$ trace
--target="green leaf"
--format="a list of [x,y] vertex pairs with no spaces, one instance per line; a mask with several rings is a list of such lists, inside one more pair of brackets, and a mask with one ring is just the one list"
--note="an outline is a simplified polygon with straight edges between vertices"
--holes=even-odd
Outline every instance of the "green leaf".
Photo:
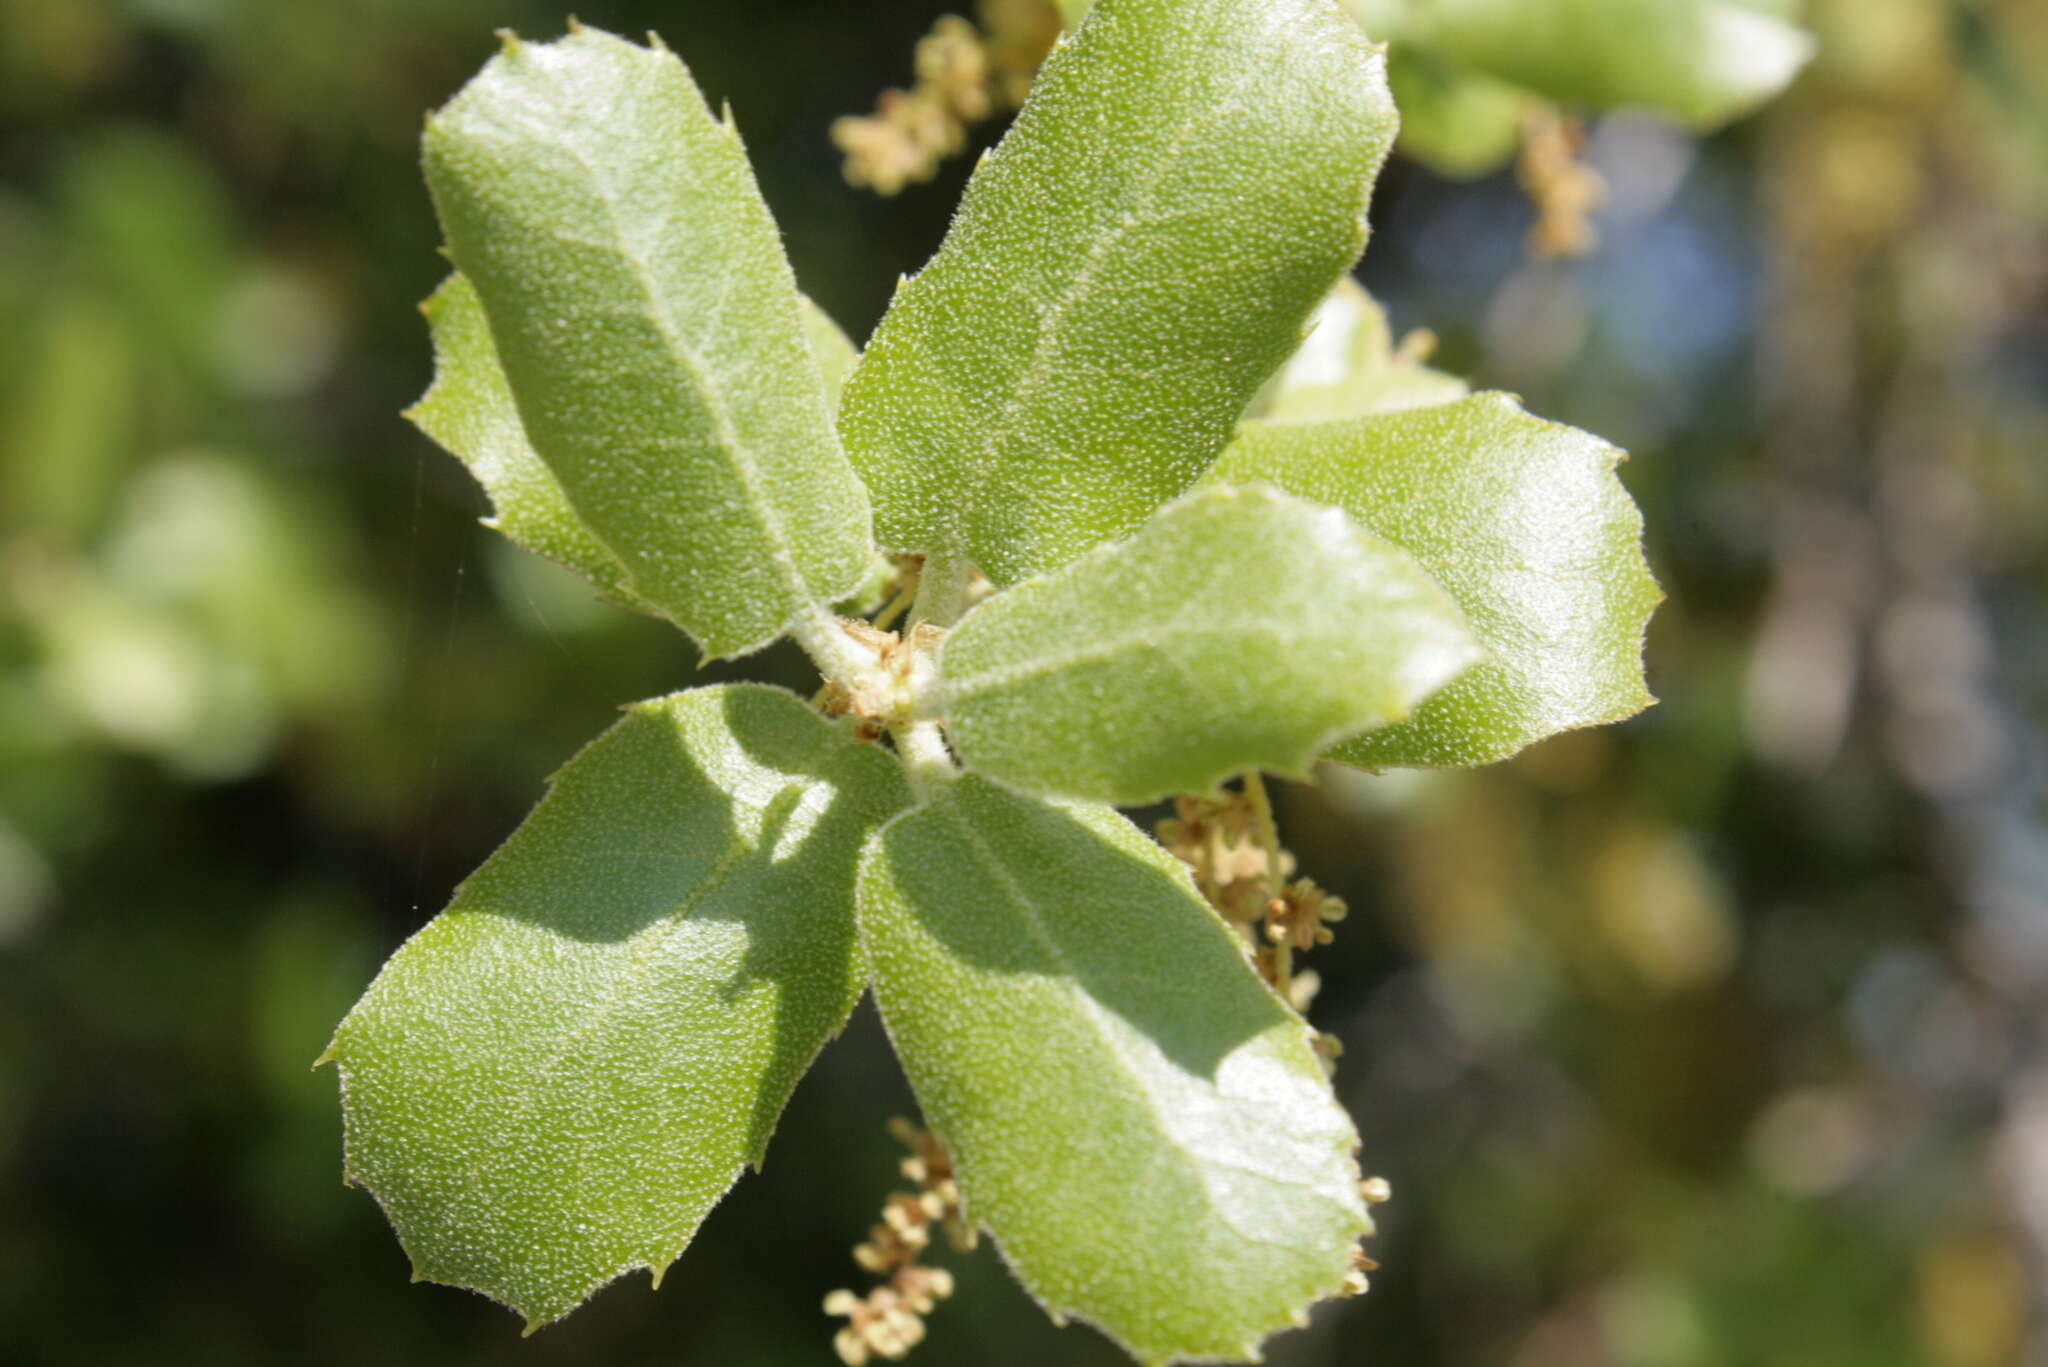
[[[859,357],[859,350],[829,315],[807,295],[800,297],[807,340],[820,365],[827,389],[829,406],[836,413],[846,381]],[[833,611],[840,616],[866,616],[883,605],[898,574],[896,565],[886,556],[872,551],[865,571],[852,590],[833,604]]]
[[734,128],[713,118],[677,58],[585,28],[546,46],[514,41],[427,125],[426,171],[453,258],[480,298],[529,442],[554,475],[581,521],[627,570],[632,594],[670,617],[714,656],[742,653],[769,642],[797,617],[850,590],[870,560],[866,496],[835,440],[818,360],[808,345],[794,281]]
[[[459,272],[450,275],[423,306],[435,349],[436,375],[430,388],[405,416],[468,468],[491,500],[494,515],[485,522],[514,542],[590,579],[609,599],[659,616],[659,610],[635,601],[626,569],[579,519],[555,477],[528,442],[475,289]],[[857,353],[833,321],[806,296],[801,299],[807,339],[821,363],[833,404]]]
[[1698,127],[1712,127],[1748,111],[1784,88],[1816,49],[1812,38],[1796,26],[1743,0],[1348,0],[1376,37],[1412,42],[1438,56],[1562,102],[1602,109],[1628,105],[1664,110]]
[[1465,381],[1417,362],[1395,350],[1383,308],[1348,275],[1319,306],[1307,338],[1254,406],[1252,415],[1275,420],[1324,420],[1438,404],[1463,396],[1469,388]]
[[1363,248],[1368,194],[1395,130],[1380,55],[1330,0],[1098,0],[1079,29],[1049,58],[1011,132],[973,175],[954,226],[931,265],[900,289],[849,383],[840,421],[850,454],[875,495],[878,535],[886,546],[970,559],[1000,586],[1066,563],[1093,545],[1130,531],[1161,503],[1184,491],[1220,450],[1257,387],[1298,345],[1307,316]]
[[469,281],[458,273],[450,275],[424,305],[435,350],[436,372],[431,387],[405,416],[464,464],[486,492],[494,509],[489,524],[518,544],[589,578],[611,599],[636,607],[626,569],[576,516],[554,475],[528,443],[481,306]]
[[846,380],[859,359],[859,351],[835,321],[806,294],[800,298],[805,337],[819,366],[826,389],[829,407],[836,413]]
[[634,1267],[664,1270],[746,1163],[758,1164],[783,1103],[819,1049],[842,1026],[861,987],[851,907],[856,860],[866,836],[908,802],[900,767],[776,688],[733,684],[641,704],[556,774],[550,794],[504,846],[459,889],[451,906],[396,953],[340,1028],[327,1056],[340,1063],[348,1134],[346,1176],[375,1194],[413,1260],[417,1276],[477,1290],[522,1312],[533,1327],[564,1315],[598,1287]]
[[1389,53],[1388,80],[1402,119],[1397,149],[1446,176],[1478,177],[1510,161],[1520,145],[1529,95],[1517,87],[1443,60],[1412,43],[1394,44]]
[[1101,547],[1064,569],[1006,591],[971,612],[945,642],[939,659],[949,737],[968,766],[1019,787],[1135,805],[1169,794],[1207,790],[1232,772],[1255,766],[1304,775],[1319,753],[1340,738],[1409,716],[1419,702],[1477,661],[1481,653],[1462,613],[1407,552],[1357,527],[1343,512],[1262,487],[1203,490],[1165,509],[1128,541]]
[[1509,395],[1487,393],[1428,408],[1320,424],[1249,423],[1208,477],[1225,484],[1264,479],[1307,498],[1342,506],[1362,525],[1409,551],[1463,608],[1490,657],[1423,704],[1414,719],[1341,742],[1331,756],[1366,767],[1471,765],[1495,761],[1555,732],[1625,718],[1651,703],[1642,673],[1642,640],[1647,618],[1662,596],[1642,556],[1640,515],[1613,473],[1624,453],[1585,433],[1530,416]]
[[1248,964],[1244,944],[1195,893],[1185,869],[1109,807],[1032,800],[969,774],[884,829],[863,860],[859,888],[860,928],[883,1018],[926,1115],[956,1158],[969,1220],[992,1231],[1017,1276],[1053,1313],[1088,1318],[1146,1362],[1249,1358],[1263,1335],[1297,1322],[1309,1304],[1338,1290],[1354,1240],[1369,1227],[1358,1192],[1354,1129],[1331,1093],[1302,1021],[1270,992]]

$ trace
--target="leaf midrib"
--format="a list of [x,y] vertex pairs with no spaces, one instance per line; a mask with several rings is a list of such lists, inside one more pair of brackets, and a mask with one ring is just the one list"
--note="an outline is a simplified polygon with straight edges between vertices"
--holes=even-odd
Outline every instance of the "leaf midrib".
[[[661,916],[659,924],[636,936],[627,963],[611,974],[600,997],[592,1000],[576,1022],[564,1026],[556,1035],[544,1061],[532,1068],[497,1134],[513,1135],[536,1109],[548,1081],[564,1063],[576,1043],[592,1036],[625,998],[627,986],[644,980],[675,937],[703,904],[719,890],[738,863],[759,848],[762,832],[736,829],[731,842],[708,871]],[[465,1173],[471,1191],[491,1208],[503,1211],[502,1203],[489,1199],[490,1190],[482,1181],[481,1170],[487,1155],[477,1154]],[[795,789],[799,805],[812,784],[785,773],[776,792],[757,806],[765,812],[785,793]],[[825,736],[803,753],[807,763],[825,746]],[[579,1202],[582,1195],[584,1159],[576,1160]],[[452,913],[463,909],[459,902],[448,909]]]
[[[961,500],[944,535],[947,551],[956,556],[965,551],[966,529],[976,510],[991,471],[1006,460],[1003,448],[1013,439],[1020,417],[1045,379],[1048,363],[1057,349],[1061,325],[1092,282],[1108,253],[1138,225],[1138,210],[1148,207],[1160,184],[1179,163],[1188,141],[1202,126],[1225,115],[1244,112],[1238,100],[1250,80],[1233,67],[1233,79],[1226,87],[1228,101],[1205,107],[1175,127],[1154,167],[1116,202],[1111,229],[1095,242],[1070,280],[1040,315],[1037,341],[1011,387],[1010,395],[976,454],[970,458],[971,473],[964,483]],[[1200,35],[1204,41],[1217,27],[1213,24]]]
[[[1080,975],[1046,927],[1034,901],[1018,883],[998,853],[981,836],[967,816],[951,806],[943,812],[962,833],[974,855],[1004,891],[1009,902],[1021,912],[1026,929],[1054,966],[1107,1054],[1144,1102],[1156,1132],[1199,1173],[1207,1168],[1242,1172],[1279,1185],[1283,1181],[1270,1173],[1205,1155],[1190,1147],[1168,1121],[1173,1111],[1157,1097],[1144,1073],[1103,1018],[1105,1008],[1082,987]],[[1206,1206],[1247,1239],[1271,1245],[1284,1243],[1265,1232],[1240,1226],[1224,1203],[1217,1199],[1211,1184],[1196,1176]],[[1329,1197],[1305,1184],[1300,1189],[1327,1201]]]
[[[676,319],[633,235],[628,230],[620,194],[565,128],[537,119],[516,108],[504,112],[571,157],[587,176],[613,238],[609,248],[628,265],[647,306],[646,314],[654,323],[687,384],[694,385],[714,423],[717,447],[739,480],[751,507],[762,522],[770,558],[800,603],[815,597],[793,554],[781,515],[765,495],[760,473],[738,433],[722,391],[712,382],[713,370],[704,356],[681,335]],[[541,84],[548,92],[550,108],[563,108],[554,93],[560,78],[551,73]],[[631,564],[592,527],[592,534],[634,577]],[[582,240],[582,244],[602,250],[607,244]],[[489,123],[480,131],[489,136]],[[715,122],[712,136],[719,136]]]

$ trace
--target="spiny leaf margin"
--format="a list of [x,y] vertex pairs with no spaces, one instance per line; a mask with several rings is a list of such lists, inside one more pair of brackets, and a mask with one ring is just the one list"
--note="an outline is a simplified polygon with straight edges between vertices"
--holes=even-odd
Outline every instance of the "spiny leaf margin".
[[1257,1359],[1260,1339],[1301,1322],[1309,1305],[1340,1290],[1356,1240],[1371,1227],[1359,1194],[1356,1133],[1310,1044],[1306,1024],[1255,975],[1241,940],[1195,892],[1187,870],[1111,807],[1033,798],[969,773],[893,821],[871,840],[859,877],[859,927],[882,1017],[927,1119],[950,1145],[970,1220],[992,1232],[1015,1276],[1053,1314],[1094,1323],[1144,1363]]
[[551,44],[510,39],[473,80],[427,122],[423,162],[452,258],[479,296],[527,436],[581,520],[629,571],[634,598],[657,607],[715,657],[748,653],[852,590],[872,559],[867,496],[837,443],[818,357],[807,340],[793,275],[733,124],[715,118],[677,57],[581,26]]
[[1095,544],[1124,534],[1189,485],[1222,447],[1255,390],[1298,344],[1307,315],[1364,248],[1370,189],[1396,132],[1381,53],[1331,0],[1100,0],[1046,62],[1014,127],[972,176],[953,227],[932,263],[899,290],[849,382],[840,420],[849,453],[874,495],[879,539],[889,547],[971,560],[999,586],[1060,566]]
[[1344,508],[1358,523],[1408,550],[1460,604],[1491,657],[1426,701],[1413,718],[1334,745],[1329,757],[1366,768],[1470,766],[1496,762],[1561,731],[1625,719],[1654,702],[1643,675],[1643,637],[1662,594],[1643,555],[1643,518],[1615,473],[1625,453],[1588,433],[1530,416],[1512,396],[1490,391],[1443,404],[1326,423],[1247,423],[1204,481],[1228,484],[1262,479],[1298,495]]
[[1305,778],[1318,754],[1340,739],[1408,718],[1425,699],[1484,657],[1462,611],[1407,552],[1356,525],[1344,512],[1261,485],[1208,487],[1169,505],[1125,541],[1102,545],[1066,567],[1003,592],[971,611],[944,643],[939,659],[949,739],[969,768],[1025,789],[1135,806],[1177,793],[1205,792],[1230,775],[1256,767]]
[[341,1025],[322,1060],[339,1064],[347,1132],[345,1178],[375,1195],[422,1278],[476,1290],[526,1316],[529,1332],[568,1313],[601,1286],[637,1266],[662,1274],[746,1163],[758,1164],[783,1104],[821,1046],[842,1027],[863,983],[852,912],[856,861],[869,834],[910,803],[901,767],[776,687],[735,683],[642,703],[555,774],[547,797],[505,845],[458,889],[450,907],[397,951]]

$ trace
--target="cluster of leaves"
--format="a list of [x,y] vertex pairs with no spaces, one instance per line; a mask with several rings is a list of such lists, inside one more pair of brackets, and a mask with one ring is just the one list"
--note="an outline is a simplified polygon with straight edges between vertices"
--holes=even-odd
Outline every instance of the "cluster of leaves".
[[[768,1136],[797,1079],[869,988],[928,1120],[953,1157],[965,1219],[994,1234],[1016,1274],[1054,1313],[1088,1318],[1146,1362],[1243,1356],[1346,1283],[1368,1218],[1351,1126],[1306,1029],[1176,860],[1114,808],[1211,790],[1235,772],[1307,773],[1319,756],[1366,766],[1484,764],[1559,730],[1622,717],[1644,705],[1640,632],[1657,597],[1611,447],[1412,363],[1345,275],[1364,245],[1367,196],[1397,127],[1379,50],[1327,0],[1101,0],[1047,63],[1010,135],[976,172],[953,232],[859,353],[798,291],[731,121],[713,116],[676,57],[584,28],[545,46],[513,40],[427,127],[425,166],[457,274],[429,302],[440,373],[414,416],[478,475],[504,532],[727,657],[794,636],[855,716],[836,720],[777,688],[725,684],[642,703],[563,768],[536,812],[381,973],[328,1050],[342,1070],[350,1178],[378,1196],[422,1277],[484,1291],[542,1325],[631,1267],[664,1270]],[[921,558],[904,634],[837,615],[887,573],[877,546]]]
[[[1580,254],[1596,240],[1589,216],[1604,198],[1604,181],[1577,160],[1581,131],[1565,110],[1651,109],[1705,131],[1746,112],[1781,90],[1813,55],[1814,43],[1791,19],[1792,5],[1768,0],[1342,0],[1369,34],[1392,41],[1387,78],[1404,115],[1400,150],[1445,174],[1470,177],[1494,170],[1518,155],[1518,171],[1541,215],[1530,244],[1541,255]],[[917,47],[915,87],[885,92],[873,116],[843,118],[833,127],[849,181],[887,195],[932,176],[941,160],[963,151],[969,126],[1018,101],[1052,34],[1084,17],[1090,0],[981,0],[985,40],[968,21],[947,15]]]

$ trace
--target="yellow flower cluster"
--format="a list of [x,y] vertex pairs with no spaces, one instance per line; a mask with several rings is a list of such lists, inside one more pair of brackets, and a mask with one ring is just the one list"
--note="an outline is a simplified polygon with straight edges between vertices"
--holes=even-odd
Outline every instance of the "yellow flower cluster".
[[[1332,941],[1329,925],[1347,915],[1347,905],[1306,878],[1287,879],[1295,869],[1295,858],[1279,845],[1272,810],[1261,779],[1254,774],[1241,789],[1214,797],[1177,797],[1174,816],[1159,823],[1156,833],[1165,848],[1192,869],[1200,893],[1248,939],[1258,971],[1298,1011],[1305,1012],[1320,983],[1314,971],[1293,972],[1292,954]],[[1369,1287],[1368,1274],[1379,1266],[1360,1245],[1353,1248],[1351,1264],[1340,1295],[1363,1295]],[[1342,1046],[1335,1036],[1312,1031],[1312,1043],[1327,1068],[1333,1069]],[[1368,1206],[1382,1204],[1392,1196],[1386,1179],[1374,1176],[1361,1183],[1361,1193]],[[1369,1219],[1364,1238],[1376,1232]]]
[[1523,142],[1516,168],[1517,177],[1539,214],[1528,236],[1528,248],[1534,255],[1547,258],[1586,255],[1599,239],[1591,218],[1606,198],[1607,185],[1599,173],[1579,159],[1585,140],[1583,125],[1544,102],[1532,100],[1525,114]]
[[[1298,1010],[1306,1010],[1320,982],[1316,973],[1293,971],[1292,954],[1332,941],[1329,924],[1341,920],[1349,911],[1342,899],[1329,895],[1308,878],[1289,879],[1296,866],[1292,855],[1266,834],[1249,792],[1231,792],[1217,798],[1183,797],[1176,799],[1175,814],[1156,828],[1162,844],[1193,870],[1198,888],[1207,900],[1251,942],[1259,972]],[[1340,1049],[1334,1037],[1317,1035],[1317,1048],[1329,1061]]]
[[850,184],[868,187],[885,196],[897,194],[905,185],[931,179],[941,162],[964,151],[970,127],[1021,104],[1038,67],[1060,33],[1060,15],[1053,0],[983,0],[979,7],[982,28],[956,15],[942,16],[917,44],[914,59],[915,80],[910,90],[885,90],[872,116],[844,116],[833,123],[830,136],[845,155],[844,174]]
[[855,1247],[853,1257],[864,1270],[887,1279],[863,1297],[844,1289],[832,1291],[823,1302],[827,1314],[846,1317],[849,1323],[834,1336],[834,1349],[847,1367],[863,1367],[874,1358],[903,1359],[925,1336],[924,1317],[953,1292],[954,1281],[947,1269],[923,1266],[917,1261],[929,1245],[932,1225],[944,1223],[956,1248],[970,1245],[971,1235],[962,1222],[960,1196],[949,1152],[935,1134],[899,1116],[890,1122],[891,1132],[912,1151],[900,1166],[904,1177],[918,1184],[917,1192],[894,1191],[885,1203],[882,1221],[871,1228],[868,1240]]

